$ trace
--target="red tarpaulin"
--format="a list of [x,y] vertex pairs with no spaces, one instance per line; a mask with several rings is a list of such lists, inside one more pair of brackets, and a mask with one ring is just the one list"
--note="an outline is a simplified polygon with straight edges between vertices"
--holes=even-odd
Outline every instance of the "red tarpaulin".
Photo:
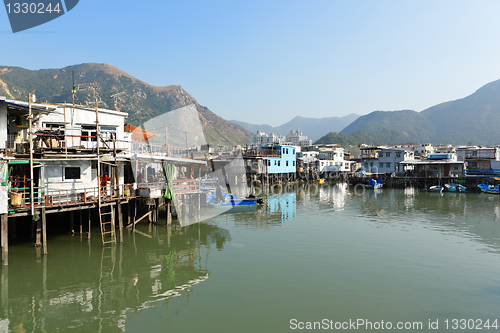
[[138,141],[148,141],[155,137],[155,134],[146,131],[131,125],[125,125],[124,127],[124,131],[127,132],[132,133],[132,139]]

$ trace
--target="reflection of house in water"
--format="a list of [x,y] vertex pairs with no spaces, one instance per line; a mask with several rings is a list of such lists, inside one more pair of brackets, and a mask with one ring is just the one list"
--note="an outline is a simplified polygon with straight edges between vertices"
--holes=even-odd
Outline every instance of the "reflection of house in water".
[[271,214],[277,214],[281,213],[281,221],[290,221],[296,218],[296,193],[286,193],[279,195],[274,195],[267,198],[268,212]]
[[[192,287],[209,278],[208,259],[212,248],[222,250],[231,237],[228,231],[211,225],[199,224],[183,228],[155,227],[137,229],[135,233],[127,233],[127,244],[135,244],[131,246],[101,248],[97,239],[89,243],[89,251],[74,251],[66,255],[56,251],[50,257],[42,256],[33,274],[24,274],[21,267],[27,263],[13,259],[8,270],[1,270],[0,317],[0,330],[5,327],[14,332],[41,331],[49,332],[66,331],[106,332],[125,331],[129,319],[145,309],[163,306],[167,323],[170,313],[176,312],[189,301],[188,294],[194,292]],[[14,250],[10,256],[17,258]],[[72,238],[80,246],[79,240]]]
[[340,183],[333,186],[319,187],[319,202],[324,203],[328,203],[326,204],[332,205],[334,210],[343,210],[347,200],[348,192],[348,184],[344,183]]

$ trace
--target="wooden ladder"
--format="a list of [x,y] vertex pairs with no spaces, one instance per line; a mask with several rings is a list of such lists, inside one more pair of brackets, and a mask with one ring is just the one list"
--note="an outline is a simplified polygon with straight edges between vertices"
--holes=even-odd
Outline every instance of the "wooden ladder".
[[102,241],[103,245],[108,244],[112,244],[110,243],[116,244],[115,220],[114,209],[114,205],[107,205],[105,206],[99,205],[99,214],[101,233]]

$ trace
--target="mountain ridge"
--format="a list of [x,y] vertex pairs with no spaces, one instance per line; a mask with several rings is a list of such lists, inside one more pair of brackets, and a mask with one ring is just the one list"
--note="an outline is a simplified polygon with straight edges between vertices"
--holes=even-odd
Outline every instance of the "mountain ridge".
[[313,118],[300,116],[296,116],[289,121],[281,125],[274,127],[270,125],[266,124],[257,125],[235,120],[231,120],[232,123],[239,125],[255,134],[259,130],[268,134],[272,132],[272,133],[284,135],[288,134],[292,130],[299,130],[310,139],[313,141],[317,140],[324,135],[330,132],[338,132],[360,116],[356,114],[352,113],[346,116],[334,117]]
[[[78,90],[75,95],[77,103],[82,104],[92,102],[97,98],[101,107],[118,110],[128,113],[127,123],[137,126],[164,113],[193,104],[196,106],[205,136],[206,141],[211,144],[221,143],[226,145],[245,144],[250,141],[251,133],[218,116],[206,107],[201,105],[180,86],[172,85],[161,87],[151,85],[142,81],[112,65],[100,63],[87,63],[85,64],[73,65],[58,69],[50,69],[30,70],[15,66],[0,66],[0,95],[6,95],[13,99],[26,100],[29,93],[36,93],[37,100],[57,103],[72,102],[72,71],[75,71],[75,85],[82,84],[98,83],[98,89]],[[118,93],[123,93],[114,99],[110,96]]]
[[464,144],[471,143],[482,145],[496,144],[500,142],[500,133],[494,130],[500,127],[500,79],[486,84],[478,89],[472,94],[462,98],[437,104],[419,112],[411,110],[383,111],[375,111],[360,117],[339,132],[347,135],[359,132],[365,132],[370,133],[384,129],[397,130],[407,134],[421,143],[440,144],[444,143],[455,144]]

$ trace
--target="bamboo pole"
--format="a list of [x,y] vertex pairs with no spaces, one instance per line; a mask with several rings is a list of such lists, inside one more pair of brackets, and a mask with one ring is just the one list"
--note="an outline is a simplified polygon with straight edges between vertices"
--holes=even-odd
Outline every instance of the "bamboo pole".
[[31,215],[33,218],[34,214],[34,181],[33,158],[33,141],[32,120],[33,116],[32,115],[32,105],[31,107],[32,100],[32,96],[30,92],[29,94],[29,99],[28,103],[29,109],[29,114],[28,118],[29,122],[29,130],[28,128],[30,151],[30,161],[29,159],[30,165],[30,203]]
[[0,218],[1,222],[1,237],[2,255],[3,265],[6,266],[8,265],[8,214],[2,214]]

